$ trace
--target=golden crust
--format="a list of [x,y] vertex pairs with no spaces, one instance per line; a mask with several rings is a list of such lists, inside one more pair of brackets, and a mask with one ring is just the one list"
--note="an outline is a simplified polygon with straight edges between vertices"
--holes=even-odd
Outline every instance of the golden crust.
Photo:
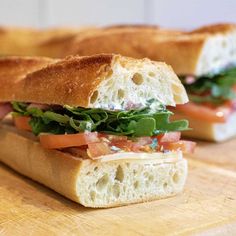
[[215,34],[219,33],[221,34],[228,33],[232,31],[236,30],[236,25],[231,23],[228,24],[224,23],[226,24],[220,23],[222,24],[217,24],[207,25],[194,30],[189,33],[192,34],[197,34],[195,33],[199,34],[203,33],[210,34]]
[[56,61],[49,58],[29,57],[1,57],[0,60],[0,95],[1,101],[10,101],[14,100],[16,92],[20,89],[19,84],[21,80],[25,78],[26,75],[32,72],[40,69]]
[[[58,58],[61,57],[62,53],[67,50],[67,48],[75,37],[77,38],[79,37],[83,37],[94,34],[97,30],[100,30],[98,28],[90,27],[86,27],[88,28],[76,29],[62,28],[45,30],[41,32],[40,40],[35,47],[36,55],[39,56],[45,56],[54,58]],[[68,55],[70,54],[66,54],[66,56]]]
[[105,28],[102,30],[86,37],[75,37],[72,41],[70,45],[64,52],[61,56],[65,56],[69,54],[88,55],[92,55],[98,53],[117,53],[126,56],[137,58],[142,58],[147,57],[156,60],[152,57],[157,53],[153,50],[158,42],[164,38],[169,38],[170,36],[179,35],[181,32],[163,30],[159,30],[153,27],[149,27],[145,28],[141,27],[114,27],[109,28]]
[[[184,74],[185,73],[191,73],[195,70],[196,64],[207,36],[202,35],[188,36],[179,31],[158,30],[154,28],[146,29],[140,28],[136,30],[133,27],[132,30],[119,28],[118,30],[103,31],[85,38],[74,38],[71,43],[69,48],[66,49],[61,56],[64,56],[69,54],[88,55],[92,55],[96,53],[118,53],[122,55],[137,58],[142,58],[146,57],[158,61],[164,61],[172,66],[176,73]],[[172,55],[179,55],[177,57]]]
[[36,30],[30,28],[26,28],[6,27],[0,27],[0,55],[18,55],[18,56],[22,55],[26,55],[31,56],[35,54],[35,46],[34,48],[35,43],[38,39],[38,34],[40,33]]
[[79,28],[62,27],[60,28],[52,28],[40,30],[28,28],[14,27],[0,27],[0,54],[5,56],[9,55],[26,56],[42,56],[57,57],[58,54],[62,54],[59,51],[67,45],[72,37],[79,34],[86,34],[87,31],[92,31],[95,27]]
[[18,85],[19,89],[15,97],[16,101],[32,102],[48,104],[52,104],[78,106],[87,107],[91,96],[94,91],[103,79],[104,79],[107,72],[107,68],[111,65],[114,55],[108,54],[98,55],[88,57],[69,57],[35,72],[27,75]]
[[151,27],[132,27],[128,25],[127,27],[123,26],[105,28],[96,34],[81,38],[74,38],[71,43],[69,48],[68,48],[63,52],[62,57],[69,54],[90,55],[97,53],[118,53],[127,56],[138,58],[148,57],[153,60],[164,61],[172,66],[174,70],[177,74],[195,74],[197,66],[197,64],[203,49],[206,42],[211,36],[217,33],[222,34],[228,33],[236,29],[236,25],[232,24],[219,24],[204,27],[188,32],[168,30]]

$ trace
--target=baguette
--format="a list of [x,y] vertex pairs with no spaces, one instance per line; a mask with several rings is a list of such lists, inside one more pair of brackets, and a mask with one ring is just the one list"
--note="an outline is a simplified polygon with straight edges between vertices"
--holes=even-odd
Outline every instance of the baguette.
[[81,39],[74,39],[69,48],[65,50],[64,55],[72,54],[87,55],[91,55],[95,53],[120,53],[124,55],[139,58],[147,57],[153,60],[160,61],[164,61],[172,66],[175,72],[180,75],[194,75],[199,76],[213,72],[219,68],[223,68],[229,64],[235,62],[236,58],[236,31],[236,26],[232,24],[224,24],[220,25],[214,25],[201,28],[191,32],[185,32],[160,29],[132,31],[124,30],[122,32],[122,28],[118,31],[108,31],[105,29],[98,34]]
[[126,157],[111,161],[95,160],[77,158],[69,154],[54,150],[47,150],[42,148],[38,141],[18,133],[13,127],[2,126],[0,130],[0,161],[1,161],[20,173],[50,188],[72,200],[88,207],[99,208],[119,206],[128,204],[148,201],[172,196],[181,192],[185,183],[187,174],[187,162],[182,157],[181,152],[162,154],[163,156],[156,157],[151,154],[149,159],[146,157],[141,159],[139,154],[133,159],[129,158],[129,153]]
[[[15,97],[17,101],[39,103],[76,106],[95,108],[102,108],[107,109],[111,108],[122,109],[128,106],[131,101],[135,105],[140,105],[144,106],[151,99],[156,99],[165,105],[172,105],[185,103],[188,99],[184,88],[172,69],[164,63],[153,62],[147,59],[139,60],[123,57],[119,55],[107,54],[97,55],[89,57],[70,57],[52,64],[42,69],[26,75],[24,79],[17,83],[18,88]],[[10,95],[8,101],[12,100]],[[8,100],[5,97],[4,101]]]
[[[195,138],[208,141],[220,142],[225,141],[236,136],[236,128],[235,124],[236,118],[236,112],[233,112],[229,117],[225,123],[214,123],[195,119],[191,117],[187,117],[192,129],[188,131],[183,131],[183,135],[186,137]],[[176,112],[175,113],[175,119],[182,119],[186,118],[186,116],[180,113]]]

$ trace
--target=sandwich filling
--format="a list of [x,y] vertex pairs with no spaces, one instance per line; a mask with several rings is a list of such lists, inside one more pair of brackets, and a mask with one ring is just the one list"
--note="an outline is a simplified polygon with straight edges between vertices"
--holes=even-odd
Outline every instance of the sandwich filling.
[[188,104],[182,105],[178,105],[177,108],[180,112],[191,117],[208,122],[215,123],[225,123],[228,119],[231,114],[236,111],[236,67],[229,67],[216,74],[214,73],[206,75],[200,77],[190,76],[180,77],[188,93],[190,101]]
[[180,132],[184,130],[188,130],[188,121],[181,120],[170,122],[169,118],[173,113],[165,108],[163,105],[157,106],[152,106],[140,109],[132,109],[127,111],[107,110],[90,108],[50,105],[34,104],[18,102],[13,102],[10,104],[2,104],[2,107],[12,107],[12,114],[16,128],[29,131],[38,136],[41,144],[44,148],[53,149],[59,149],[64,151],[68,151],[74,155],[95,159],[99,156],[123,152],[144,152],[148,153],[174,151],[179,150],[186,152],[192,152],[196,144],[189,141],[180,140]]

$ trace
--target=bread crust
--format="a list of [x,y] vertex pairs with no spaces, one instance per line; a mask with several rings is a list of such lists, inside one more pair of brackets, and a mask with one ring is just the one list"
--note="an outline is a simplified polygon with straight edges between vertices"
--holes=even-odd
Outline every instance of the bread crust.
[[0,55],[16,55],[20,56],[25,55],[31,56],[35,55],[35,43],[38,39],[39,33],[37,30],[29,28],[6,27],[5,27],[0,27]]
[[96,55],[98,56],[84,57],[70,57],[57,63],[51,65],[41,70],[35,72],[26,76],[19,85],[22,89],[18,90],[16,97],[17,101],[31,102],[49,104],[67,105],[76,106],[87,107],[94,91],[102,80],[104,79],[111,65],[113,59],[113,55]]
[[220,34],[229,33],[236,30],[236,25],[232,23],[220,23],[218,24],[214,24],[208,25],[201,27],[189,32],[191,34],[196,34],[196,33],[200,34],[204,33],[213,35],[216,34]]
[[191,130],[182,132],[182,136],[190,138],[196,138],[202,140],[212,141],[217,142],[222,142],[230,139],[236,136],[236,128],[235,124],[236,120],[236,112],[233,112],[229,117],[225,123],[213,123],[195,119],[182,114],[175,110],[175,114],[174,119],[178,120],[181,119],[187,119],[189,122],[189,127],[192,128]]
[[61,56],[64,56],[70,54],[77,55],[92,55],[96,53],[117,53],[136,58],[142,58],[146,57],[156,61],[164,61],[171,65],[177,74],[193,74],[202,49],[207,36],[203,35],[189,36],[177,32],[153,29],[151,30],[136,30],[132,29],[132,31],[124,30],[120,27],[119,31],[109,31],[109,35],[105,30],[99,33],[82,39],[74,38],[68,48],[65,49]]
[[201,55],[208,40],[218,35],[224,36],[236,31],[236,26],[233,24],[219,24],[203,27],[189,32],[150,28],[141,27],[141,28],[129,27],[131,26],[123,27],[111,27],[110,30],[105,28],[98,33],[84,38],[74,38],[69,46],[62,55],[63,56],[70,54],[89,55],[97,53],[119,53],[123,55],[138,58],[148,57],[153,60],[160,61],[164,61],[172,66],[175,72],[180,75],[196,74],[198,70],[198,64],[201,59]]
[[87,35],[87,32],[95,30],[95,27],[76,28],[66,27],[55,28],[43,29],[39,30],[39,29],[26,28],[16,27],[0,27],[0,55],[8,56],[12,55],[25,56],[39,56],[58,57],[61,53],[62,48],[65,48],[72,38],[77,35]]
[[79,174],[82,163],[82,160],[78,158],[75,158],[68,154],[54,150],[43,149],[40,144],[31,137],[32,136],[28,137],[28,132],[23,132],[19,133],[14,127],[6,126],[1,125],[0,130],[0,143],[1,147],[0,154],[0,160],[4,163],[22,174],[47,186],[61,194],[77,202],[78,202],[78,197],[76,193],[76,185],[77,177]]
[[[35,55],[40,56],[45,56],[53,58],[60,58],[67,48],[71,43],[75,37],[78,38],[82,38],[86,36],[92,35],[96,32],[99,31],[99,28],[91,27],[88,27],[84,28],[74,29],[66,28],[48,29],[41,32],[40,36],[40,40],[35,46]],[[68,56],[69,54],[65,55]]]
[[[60,151],[43,149],[35,137],[28,132],[16,130],[13,126],[11,126],[0,124],[0,161],[4,163],[20,173],[50,188],[72,200],[89,207],[114,207],[134,203],[149,201],[172,196],[178,193],[177,190],[165,196],[158,196],[154,197],[146,196],[138,200],[118,201],[109,204],[97,205],[87,204],[81,200],[78,189],[78,181],[81,177],[83,169],[89,167],[89,171],[93,171],[94,163],[98,163],[100,161],[93,161],[89,159],[81,159]],[[183,180],[185,182],[187,171],[185,168]],[[180,160],[180,163],[184,161],[183,165],[186,165],[185,160]],[[116,162],[123,163],[124,159]],[[143,162],[147,165],[148,160]],[[187,168],[187,166],[183,167]]]
[[15,100],[15,96],[19,89],[20,89],[19,84],[19,82],[25,78],[28,74],[40,69],[54,62],[54,63],[58,60],[54,60],[49,58],[40,57],[42,58],[36,57],[17,57],[14,56],[10,57],[1,57],[0,60],[0,93],[1,101],[10,101]]

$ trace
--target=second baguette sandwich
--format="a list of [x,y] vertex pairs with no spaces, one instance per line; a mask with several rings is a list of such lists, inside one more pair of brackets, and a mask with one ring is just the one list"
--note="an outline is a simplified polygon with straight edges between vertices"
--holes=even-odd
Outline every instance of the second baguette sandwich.
[[216,141],[223,141],[236,136],[236,105],[235,95],[236,77],[236,68],[235,64],[236,58],[236,25],[232,24],[217,24],[203,27],[190,32],[178,32],[170,30],[156,29],[150,32],[145,30],[139,31],[125,31],[121,29],[115,32],[111,30],[109,32],[105,29],[98,34],[82,39],[75,40],[74,43],[70,44],[70,49],[65,51],[65,53],[88,55],[95,53],[107,52],[113,52],[138,58],[147,57],[153,60],[164,61],[172,66],[174,70],[180,77],[189,95],[190,101],[187,105],[177,107],[178,118],[188,117],[190,125],[193,129],[184,133],[184,135],[207,140]]
[[[26,73],[24,78],[17,82],[13,76],[8,83],[9,89],[0,99],[3,110],[6,103],[12,107],[13,125],[2,121],[0,132],[0,160],[17,171],[51,188],[61,194],[87,207],[109,207],[152,200],[172,196],[182,191],[187,177],[187,162],[182,156],[182,152],[192,152],[195,144],[191,142],[180,140],[180,131],[188,129],[188,122],[184,120],[170,122],[169,117],[172,113],[166,109],[166,105],[173,106],[177,103],[182,104],[188,101],[184,88],[171,68],[165,64],[151,61],[147,59],[138,60],[111,54],[104,54],[87,57],[71,57],[58,61],[32,73]],[[11,83],[15,83],[15,90],[10,90]]]

